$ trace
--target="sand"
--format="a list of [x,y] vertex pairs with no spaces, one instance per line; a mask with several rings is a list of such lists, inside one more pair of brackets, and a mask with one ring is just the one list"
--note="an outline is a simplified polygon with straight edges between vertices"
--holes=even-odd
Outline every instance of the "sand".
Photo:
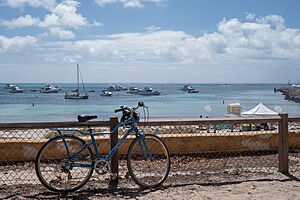
[[111,191],[106,187],[102,188],[96,185],[92,185],[74,193],[70,193],[65,195],[53,193],[44,189],[41,185],[36,185],[33,187],[28,185],[10,186],[0,186],[0,199],[110,199],[148,199],[152,200],[165,199],[191,200],[196,199],[205,199],[209,200],[216,199],[245,200],[249,199],[282,200],[295,200],[300,199],[300,181],[295,177],[288,175],[288,176],[277,172],[267,176],[264,178],[258,178],[254,180],[232,181],[223,181],[211,183],[197,183],[197,181],[186,183],[176,183],[174,184],[169,181],[161,188],[149,190],[142,190],[137,187],[130,184],[121,184],[116,190]]

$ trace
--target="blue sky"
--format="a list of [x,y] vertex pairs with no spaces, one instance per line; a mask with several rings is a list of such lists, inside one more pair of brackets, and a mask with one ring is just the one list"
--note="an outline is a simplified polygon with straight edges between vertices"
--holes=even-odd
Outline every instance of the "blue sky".
[[0,0],[0,82],[75,82],[75,75],[76,63],[79,63],[85,82],[101,83],[126,82],[148,82],[227,83],[275,83],[300,82],[300,65],[300,1],[294,0],[279,1],[275,0],[187,0],[99,0],[81,1],[67,0],[63,1],[49,0]]

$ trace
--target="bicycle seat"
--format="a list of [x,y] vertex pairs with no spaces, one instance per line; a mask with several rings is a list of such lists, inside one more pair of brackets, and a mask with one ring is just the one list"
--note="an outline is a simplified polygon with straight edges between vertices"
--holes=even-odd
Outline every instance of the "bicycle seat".
[[81,114],[83,115],[78,115],[78,117],[77,118],[79,122],[85,122],[92,119],[96,119],[98,117],[95,115],[91,115]]

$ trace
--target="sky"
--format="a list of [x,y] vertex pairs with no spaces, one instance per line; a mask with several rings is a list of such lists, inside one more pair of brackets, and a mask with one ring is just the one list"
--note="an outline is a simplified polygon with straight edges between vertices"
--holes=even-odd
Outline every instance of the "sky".
[[78,63],[85,83],[132,83],[136,82],[149,83],[275,83],[300,82],[300,0],[142,0],[87,0],[83,1],[67,0],[0,0],[0,82],[7,83],[29,82],[50,83],[76,82],[76,65]]

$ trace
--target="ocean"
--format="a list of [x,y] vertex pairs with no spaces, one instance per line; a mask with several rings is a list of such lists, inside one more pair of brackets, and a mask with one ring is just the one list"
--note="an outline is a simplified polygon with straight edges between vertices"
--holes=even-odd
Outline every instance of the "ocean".
[[[300,104],[290,101],[284,100],[284,96],[279,93],[274,93],[274,88],[278,88],[287,85],[273,84],[190,84],[200,93],[189,93],[179,90],[185,84],[150,84],[153,89],[157,89],[161,91],[161,95],[157,96],[144,96],[125,93],[127,91],[113,92],[112,97],[104,97],[100,96],[100,92],[111,84],[85,84],[87,92],[94,88],[95,92],[89,92],[89,99],[85,100],[76,100],[64,99],[64,93],[76,88],[76,84],[57,84],[62,90],[61,92],[47,94],[38,92],[45,84],[39,83],[22,83],[17,84],[20,88],[25,89],[25,93],[9,93],[7,89],[4,89],[5,84],[0,84],[0,123],[7,122],[42,122],[65,121],[77,121],[77,114],[96,114],[100,120],[107,120],[112,116],[120,116],[112,112],[122,105],[126,105],[130,107],[136,106],[138,101],[143,101],[149,108],[151,119],[166,118],[197,118],[201,115],[204,117],[223,117],[227,112],[227,105],[230,103],[240,103],[243,111],[249,110],[261,102],[272,110],[278,110],[278,108],[292,116],[300,116]],[[146,84],[135,84],[139,88],[143,88]],[[127,87],[134,84],[120,84],[121,85]]]

